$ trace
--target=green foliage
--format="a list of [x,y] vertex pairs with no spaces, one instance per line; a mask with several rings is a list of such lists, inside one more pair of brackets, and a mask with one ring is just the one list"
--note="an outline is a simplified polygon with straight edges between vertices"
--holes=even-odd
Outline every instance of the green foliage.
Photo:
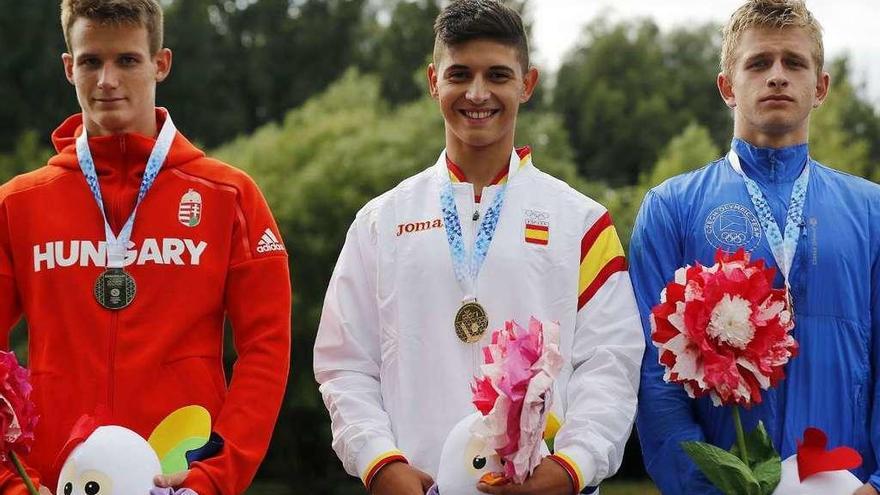
[[16,141],[15,147],[11,153],[7,154],[0,154],[0,184],[4,183],[14,176],[39,167],[45,165],[52,153],[41,144],[41,139],[38,132],[33,130],[29,130],[22,133]]
[[745,436],[745,448],[748,454],[748,465],[742,460],[743,454],[736,443],[728,452],[713,445],[702,442],[682,442],[682,447],[713,485],[727,495],[771,495],[781,479],[781,458],[776,452],[771,440],[761,421],[756,428]]
[[727,495],[763,495],[760,483],[751,471],[740,458],[722,449],[710,444],[702,442],[682,442],[682,447],[713,485]]
[[[880,121],[876,114],[872,115],[862,110],[864,103],[856,95],[845,71],[845,59],[835,65],[842,71],[840,80],[833,85],[825,102],[820,108],[814,111],[811,117],[810,140],[810,151],[813,158],[831,167],[876,181],[880,180],[880,161],[872,160],[871,152],[872,148],[870,138],[866,130]],[[862,112],[863,120],[862,126],[852,124],[852,112]]]
[[307,0],[296,2],[285,0],[258,0],[247,2],[230,2],[222,0],[175,0],[167,10],[166,42],[176,53],[171,77],[159,87],[158,101],[174,109],[175,119],[182,129],[191,130],[192,137],[212,147],[242,132],[248,132],[267,122],[279,121],[290,108],[294,108],[338,78],[355,60],[357,35],[359,31],[364,0]]
[[[433,47],[433,23],[440,10],[436,0],[398,2],[391,8],[390,19],[386,27],[377,21],[365,21],[366,38],[368,42],[364,43],[362,59],[358,64],[363,72],[375,74],[380,80],[380,92],[383,98],[394,105],[412,101],[424,95],[426,91],[425,66],[430,57]],[[383,13],[380,8],[376,14]]]
[[691,123],[678,135],[671,139],[660,154],[659,158],[650,174],[642,177],[641,185],[647,188],[653,187],[674,176],[696,169],[718,158],[721,153],[719,147],[714,144],[707,129],[699,124]]
[[65,78],[60,55],[66,50],[60,27],[58,0],[0,0],[0,46],[3,50],[0,61],[0,153],[8,152],[16,146],[16,139],[26,129],[34,129],[43,138],[69,114],[77,111],[78,107],[74,91]]
[[729,139],[730,119],[725,108],[719,101],[714,83],[717,63],[718,43],[715,26],[709,26],[662,33],[653,22],[646,20],[611,24],[604,18],[587,25],[582,45],[568,57],[560,69],[553,98],[555,108],[563,117],[570,134],[580,171],[584,176],[603,180],[615,185],[635,184],[647,163],[652,163],[665,144],[691,121],[706,124],[717,143]]

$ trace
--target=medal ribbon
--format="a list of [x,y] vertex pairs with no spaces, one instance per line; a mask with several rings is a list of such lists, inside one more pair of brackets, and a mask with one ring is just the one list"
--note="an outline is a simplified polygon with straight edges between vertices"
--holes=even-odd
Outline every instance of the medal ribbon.
[[757,183],[746,175],[742,169],[739,157],[732,149],[728,155],[728,159],[732,167],[743,179],[763,230],[766,235],[772,253],[783,274],[787,288],[789,284],[789,274],[792,266],[798,243],[810,173],[809,158],[802,172],[794,184],[785,221],[784,236],[780,231],[779,227],[766,200]]
[[148,159],[134,208],[117,237],[114,233],[107,219],[95,166],[89,147],[87,133],[85,125],[76,141],[76,148],[79,165],[103,218],[107,248],[107,268],[122,268],[126,249],[130,240],[138,207],[153,184],[166,159],[177,130],[168,114]]
[[447,180],[441,190],[440,198],[444,223],[455,275],[465,295],[463,301],[476,300],[475,288],[477,276],[485,259],[496,229],[507,188],[507,183],[501,186],[484,216],[475,239],[473,248],[469,257],[464,245],[461,225],[454,197],[452,182]]

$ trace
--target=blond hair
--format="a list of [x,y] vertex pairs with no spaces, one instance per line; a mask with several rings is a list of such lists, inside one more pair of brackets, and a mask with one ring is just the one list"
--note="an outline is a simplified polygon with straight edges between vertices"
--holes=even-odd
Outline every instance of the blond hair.
[[61,24],[68,51],[71,51],[69,32],[74,22],[81,17],[104,24],[118,25],[122,24],[145,27],[148,33],[149,46],[151,55],[155,55],[162,47],[163,41],[163,14],[162,9],[157,0],[61,0]]
[[821,73],[824,66],[824,49],[822,37],[822,28],[811,12],[807,8],[803,0],[749,0],[733,13],[729,21],[722,31],[722,46],[720,62],[721,69],[727,77],[731,77],[736,62],[737,50],[744,32],[752,28],[802,28],[806,30],[812,41],[812,56],[817,68],[817,73]]

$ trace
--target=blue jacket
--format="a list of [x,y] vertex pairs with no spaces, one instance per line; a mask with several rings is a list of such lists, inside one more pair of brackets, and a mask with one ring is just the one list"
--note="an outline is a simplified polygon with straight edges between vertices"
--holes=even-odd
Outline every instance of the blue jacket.
[[[793,334],[800,346],[799,355],[786,365],[786,378],[774,389],[763,392],[763,403],[741,412],[746,431],[752,430],[761,419],[783,459],[796,453],[797,444],[807,426],[818,426],[828,434],[829,448],[847,444],[861,453],[864,463],[853,474],[880,489],[877,453],[880,449],[880,392],[877,379],[880,369],[880,185],[831,169],[810,159],[811,170],[801,233],[790,276],[796,324]],[[731,252],[742,247],[771,266],[776,265],[742,179],[725,157],[700,169],[668,180],[648,193],[639,212],[630,246],[631,274],[647,340],[641,375],[637,424],[647,470],[664,495],[716,493],[679,445],[686,440],[706,441],[726,449],[736,441],[729,407],[713,407],[711,398],[690,399],[680,385],[664,383],[656,347],[650,341],[649,313],[677,268],[698,261],[711,266],[717,248]],[[733,144],[746,174],[758,183],[782,231],[793,184],[809,158],[807,144],[780,149],[757,148],[735,138]],[[776,287],[783,287],[783,277],[777,272]]]

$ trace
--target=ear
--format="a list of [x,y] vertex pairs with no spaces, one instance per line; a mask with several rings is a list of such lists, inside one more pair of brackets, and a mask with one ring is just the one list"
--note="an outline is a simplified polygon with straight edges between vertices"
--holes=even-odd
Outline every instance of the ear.
[[167,78],[170,72],[172,63],[172,53],[170,49],[166,48],[163,48],[158,51],[154,57],[154,62],[157,68],[156,77],[156,82],[162,82]]
[[539,78],[538,70],[534,67],[530,67],[528,71],[524,74],[523,81],[523,91],[520,97],[520,103],[522,104],[528,102],[537,86]]
[[734,93],[731,79],[722,72],[718,74],[716,82],[720,94],[726,105],[732,109],[736,107],[736,97]]
[[439,97],[438,82],[438,76],[435,65],[434,63],[430,63],[427,68],[426,75],[428,83],[429,93],[433,99],[437,99]]
[[826,72],[822,72],[821,76],[818,79],[816,89],[816,95],[813,102],[813,108],[817,108],[823,104],[828,95],[830,88],[830,74]]
[[72,84],[74,84],[73,73],[73,65],[74,61],[73,56],[69,53],[64,52],[61,56],[64,69],[65,75],[68,81]]

